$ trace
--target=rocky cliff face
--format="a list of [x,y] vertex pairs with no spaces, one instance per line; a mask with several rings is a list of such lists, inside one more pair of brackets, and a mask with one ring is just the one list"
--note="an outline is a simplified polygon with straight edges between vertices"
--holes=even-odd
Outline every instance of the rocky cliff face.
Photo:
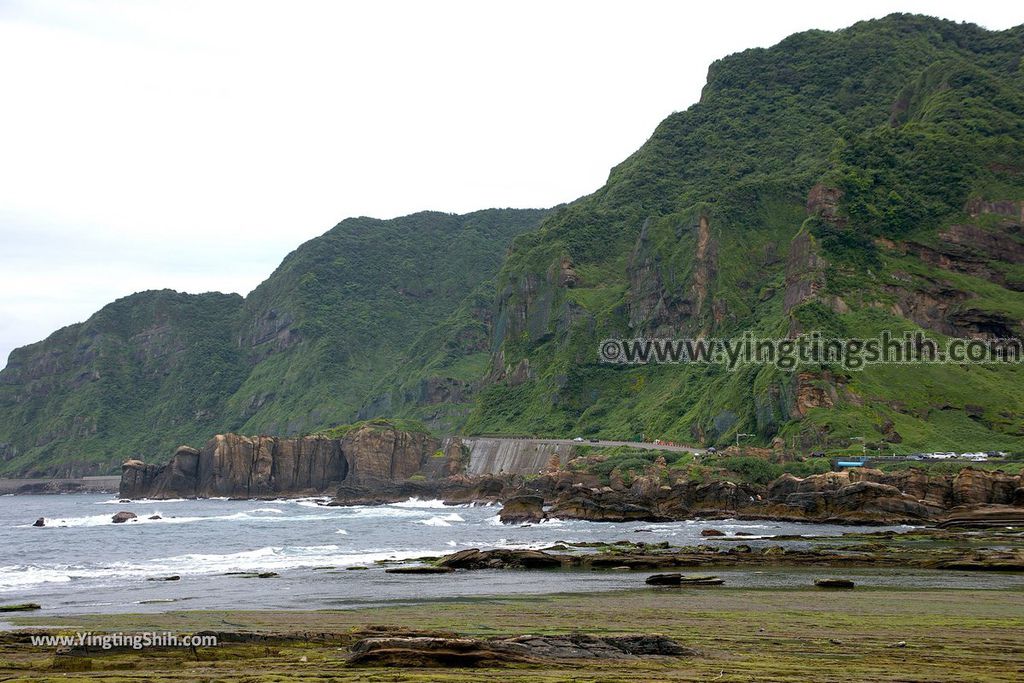
[[332,493],[342,484],[368,486],[405,480],[420,472],[440,446],[440,442],[427,434],[364,426],[338,439],[315,436],[289,439],[265,436],[250,437],[234,434],[217,435],[200,450],[185,446],[179,447],[168,464],[155,465],[133,460],[123,463],[120,495],[128,498],[227,497],[258,497]]
[[[997,33],[923,17],[895,15],[832,33],[800,33],[771,48],[735,54],[713,63],[699,103],[664,120],[644,146],[612,170],[604,187],[552,213],[539,232],[516,241],[500,274],[493,372],[467,425],[481,433],[559,433],[621,438],[640,436],[723,445],[746,433],[766,444],[778,436],[809,451],[843,447],[851,437],[902,444],[904,451],[1024,449],[1024,405],[1018,397],[1019,367],[876,365],[848,372],[839,364],[809,364],[792,371],[768,363],[717,373],[702,363],[624,367],[600,361],[597,351],[602,340],[643,337],[776,339],[817,331],[825,339],[871,339],[888,330],[983,338],[1024,336],[1024,185],[1021,174],[1024,137],[1019,63],[1024,37],[1020,28]],[[561,258],[572,263],[571,286],[544,277]],[[573,306],[565,325],[556,313]]]

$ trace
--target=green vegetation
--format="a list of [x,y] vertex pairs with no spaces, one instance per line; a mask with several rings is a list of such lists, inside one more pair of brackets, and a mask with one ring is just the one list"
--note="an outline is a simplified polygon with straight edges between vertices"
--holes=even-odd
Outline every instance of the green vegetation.
[[[496,274],[511,238],[535,226],[546,212],[533,210],[490,210],[463,215],[428,212],[386,221],[365,218],[349,219],[288,255],[278,269],[247,297],[219,294],[190,295],[167,291],[138,293],[110,304],[83,323],[59,330],[44,341],[14,351],[0,375],[0,473],[70,476],[93,473],[116,473],[125,459],[163,460],[180,443],[199,445],[224,431],[286,435],[311,433],[391,411],[364,410],[383,375],[401,367],[409,385],[448,382],[482,374],[486,347],[453,348],[446,363],[429,362],[423,354],[434,340],[426,334],[451,315],[484,316],[474,305],[484,284]],[[449,340],[465,339],[462,329],[451,328]]]
[[715,460],[711,464],[737,476],[740,481],[757,484],[766,485],[783,474],[788,473],[801,478],[826,472],[831,469],[830,461],[825,458],[814,458],[803,461],[796,461],[784,463],[775,463],[765,459],[756,457],[733,456]]
[[[728,445],[742,432],[756,445],[781,437],[789,449],[805,453],[847,447],[853,437],[884,444],[885,451],[1022,449],[1024,415],[1018,366],[875,366],[859,371],[812,365],[790,374],[771,367],[746,367],[733,372],[707,365],[615,366],[598,362],[598,342],[605,338],[737,336],[748,330],[761,337],[780,338],[796,330],[849,338],[924,328],[933,337],[1024,334],[1024,308],[1016,257],[995,243],[1024,249],[1018,217],[966,212],[971,200],[1018,201],[1024,198],[1024,77],[1020,66],[1024,26],[1001,32],[918,16],[894,15],[836,32],[811,31],[791,36],[772,48],[749,50],[715,62],[699,103],[666,119],[642,148],[613,170],[604,188],[552,213],[536,233],[520,236],[499,275],[495,343],[506,369],[529,363],[529,381],[499,381],[483,389],[465,427],[469,432],[569,434],[625,439],[641,436],[684,442]],[[998,242],[944,238],[949,226],[965,224],[990,232]],[[578,276],[569,288],[548,275],[567,262]],[[942,249],[944,257],[929,257],[925,249]]]
[[693,461],[693,457],[690,453],[644,449],[627,446],[605,447],[593,447],[584,445],[574,447],[574,458],[569,464],[571,469],[600,475],[606,482],[609,475],[616,469],[628,478],[644,474],[662,458],[668,467],[680,467]]
[[424,423],[415,420],[375,418],[358,422],[348,425],[342,425],[319,431],[315,434],[334,439],[342,438],[351,432],[365,428],[369,428],[375,431],[399,431],[430,434],[430,430]]
[[[854,438],[883,452],[1024,450],[1022,365],[878,365],[856,371],[816,364],[791,372],[765,365],[729,370],[717,365],[617,366],[598,362],[600,340],[644,336],[782,338],[804,330],[847,338],[923,329],[935,338],[1024,335],[1024,234],[1018,202],[1024,202],[1024,26],[998,32],[928,17],[895,14],[835,32],[806,31],[767,49],[747,50],[712,63],[700,102],[663,120],[646,144],[610,172],[607,183],[591,195],[549,211],[490,210],[462,216],[427,212],[393,220],[351,219],[298,248],[248,297],[147,292],[115,302],[88,320],[14,353],[0,376],[0,473],[114,471],[125,456],[158,457],[180,442],[199,443],[218,431],[281,434],[309,433],[379,416],[421,421],[437,433],[576,435],[628,440],[640,438],[723,445],[742,435],[755,446],[781,439],[789,450],[805,454],[849,448]],[[612,456],[630,473],[646,462],[640,455]],[[762,478],[761,465],[736,463],[738,477]]]
[[[597,474],[606,484],[613,471],[617,471],[627,482],[638,476],[654,473],[670,478],[674,477],[700,481],[725,480],[747,483],[766,485],[786,472],[801,478],[831,470],[831,461],[827,458],[814,458],[777,462],[766,457],[741,455],[729,456],[702,455],[698,460],[690,452],[643,449],[628,446],[606,447],[593,447],[584,445],[574,447],[574,457],[569,463],[569,468],[576,471]],[[656,465],[663,458],[666,468],[660,472]]]
[[[50,616],[16,620],[19,626],[50,629],[63,634],[91,631],[194,633],[204,631],[275,634],[270,642],[255,644],[225,635],[217,648],[147,648],[140,651],[114,650],[75,656],[54,656],[54,651],[11,640],[0,646],[0,675],[19,680],[85,680],[101,676],[109,680],[186,681],[196,680],[297,681],[318,677],[341,681],[486,681],[519,683],[576,679],[621,683],[639,680],[706,681],[866,681],[917,680],[938,683],[1016,680],[1023,651],[1018,633],[1024,625],[1024,594],[1014,589],[914,589],[873,586],[876,575],[856,573],[857,589],[824,594],[810,586],[814,579],[835,574],[825,570],[804,573],[797,588],[738,588],[641,590],[595,593],[464,598],[323,611],[183,611],[155,614]],[[345,666],[346,647],[360,636],[411,632],[482,637],[525,634],[664,634],[699,652],[697,656],[543,662],[530,666],[418,668],[414,667],[365,668]],[[92,671],[68,673],[71,664],[86,662]]]

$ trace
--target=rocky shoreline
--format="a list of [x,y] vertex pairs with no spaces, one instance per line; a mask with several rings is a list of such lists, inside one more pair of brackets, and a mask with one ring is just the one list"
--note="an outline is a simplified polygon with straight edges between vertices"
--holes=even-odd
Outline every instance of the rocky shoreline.
[[155,465],[133,460],[123,464],[119,493],[122,498],[189,498],[216,497],[261,498],[323,496],[327,505],[376,505],[416,498],[440,499],[451,504],[502,503],[501,520],[510,524],[537,523],[549,518],[612,522],[660,522],[699,518],[730,518],[842,524],[937,524],[951,522],[967,524],[1024,523],[1024,481],[1021,476],[967,467],[954,474],[930,474],[917,468],[888,473],[876,469],[858,468],[803,477],[786,474],[765,485],[719,480],[687,480],[658,462],[628,482],[615,470],[606,481],[596,475],[562,466],[555,458],[541,474],[530,476],[507,474],[467,475],[467,450],[457,437],[441,441],[423,433],[402,431],[389,426],[366,425],[339,438],[316,436],[290,439],[219,434],[201,449],[181,446],[166,465]]

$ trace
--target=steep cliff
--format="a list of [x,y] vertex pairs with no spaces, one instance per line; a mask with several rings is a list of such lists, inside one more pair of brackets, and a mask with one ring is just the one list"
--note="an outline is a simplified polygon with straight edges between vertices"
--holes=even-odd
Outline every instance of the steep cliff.
[[249,368],[233,337],[233,326],[243,307],[240,295],[211,294],[191,295],[166,290],[135,294],[108,305],[83,323],[62,328],[43,342],[14,350],[0,377],[0,472],[68,476],[114,471],[128,455],[166,450],[176,443],[205,440],[222,426],[228,396],[238,389]]
[[[110,304],[83,323],[64,328],[43,341],[14,351],[0,375],[0,472],[7,474],[72,476],[115,471],[123,460],[171,450],[178,443],[200,443],[216,433],[235,432],[291,436],[354,421],[360,408],[381,392],[381,377],[399,367],[406,387],[399,400],[406,412],[429,418],[431,410],[453,415],[459,425],[487,358],[488,318],[478,309],[479,289],[494,276],[511,238],[535,226],[545,212],[532,210],[490,210],[460,216],[431,211],[386,221],[365,218],[349,219],[288,255],[277,270],[246,298],[220,294],[189,295],[168,291],[138,293]],[[453,339],[454,345],[442,344],[444,363],[429,352],[437,339]],[[451,428],[453,421],[430,420]]]
[[794,371],[768,364],[728,370],[720,365],[622,366],[599,363],[598,342],[647,336],[789,339],[804,331],[847,340],[913,332],[986,339],[1024,335],[1024,26],[998,32],[921,16],[893,15],[835,32],[809,31],[791,36],[772,48],[743,51],[712,63],[700,102],[663,120],[646,144],[616,167],[597,192],[550,211],[493,210],[458,216],[428,212],[389,221],[353,218],[295,250],[248,298],[144,293],[114,303],[86,322],[16,352],[0,375],[0,473],[49,474],[108,470],[122,459],[229,431],[290,436],[377,415],[417,418],[445,433],[651,438],[721,444],[743,438],[809,451],[861,443],[880,450],[1024,450],[1024,364],[921,364],[853,368],[834,363],[810,363]]
[[263,436],[250,437],[233,434],[217,435],[200,450],[185,446],[179,447],[166,465],[155,465],[131,459],[123,464],[120,495],[127,498],[227,497],[257,497],[333,493],[339,485],[373,486],[406,480],[421,472],[440,447],[440,442],[426,433],[409,432],[373,425],[366,425],[353,430],[340,439],[318,436],[291,438]]
[[851,438],[904,450],[1024,449],[1024,400],[1017,389],[1023,377],[1021,365],[879,365],[861,369],[819,362],[790,371],[767,363],[728,370],[719,365],[624,366],[600,363],[599,341],[652,336],[785,339],[806,331],[840,339],[877,337],[882,330],[975,338],[1024,337],[1023,270],[1024,210],[1024,26],[1000,32],[920,16],[894,15],[832,33],[814,30],[791,36],[772,48],[741,52],[713,63],[699,103],[664,120],[644,146],[614,169],[602,189],[554,211],[537,232],[519,237],[498,277],[491,373],[466,427],[482,433],[579,434],[611,438],[640,437],[722,444],[748,433],[764,444],[779,436],[791,447],[811,450],[848,445]]

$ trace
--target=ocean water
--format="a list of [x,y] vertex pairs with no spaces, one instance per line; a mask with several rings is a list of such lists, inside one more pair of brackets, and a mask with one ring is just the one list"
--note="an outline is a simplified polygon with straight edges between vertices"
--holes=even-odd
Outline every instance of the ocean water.
[[[326,507],[315,499],[249,500],[176,500],[120,502],[108,495],[71,494],[44,496],[0,496],[0,603],[37,602],[44,607],[42,614],[137,612],[189,609],[337,609],[395,602],[478,596],[606,590],[641,587],[648,572],[582,571],[527,572],[494,570],[423,576],[386,574],[378,562],[440,555],[467,548],[542,548],[560,541],[668,541],[674,545],[705,544],[726,547],[733,542],[701,538],[700,530],[712,526],[731,535],[741,531],[756,535],[743,540],[752,546],[767,543],[757,537],[779,534],[834,535],[852,531],[908,527],[860,527],[729,520],[618,524],[557,520],[526,526],[504,526],[498,520],[499,506],[446,506],[442,502],[413,500],[382,506]],[[945,572],[867,572],[878,585],[911,581],[916,585],[976,585],[998,587],[1022,580],[1014,577],[983,577]],[[798,571],[716,571],[731,585],[806,585],[809,579]],[[136,513],[139,520],[113,525],[111,516],[122,509]],[[246,578],[232,572],[278,572],[275,578]],[[45,528],[31,526],[38,517],[46,518]],[[181,576],[179,581],[152,581],[170,575]]]

